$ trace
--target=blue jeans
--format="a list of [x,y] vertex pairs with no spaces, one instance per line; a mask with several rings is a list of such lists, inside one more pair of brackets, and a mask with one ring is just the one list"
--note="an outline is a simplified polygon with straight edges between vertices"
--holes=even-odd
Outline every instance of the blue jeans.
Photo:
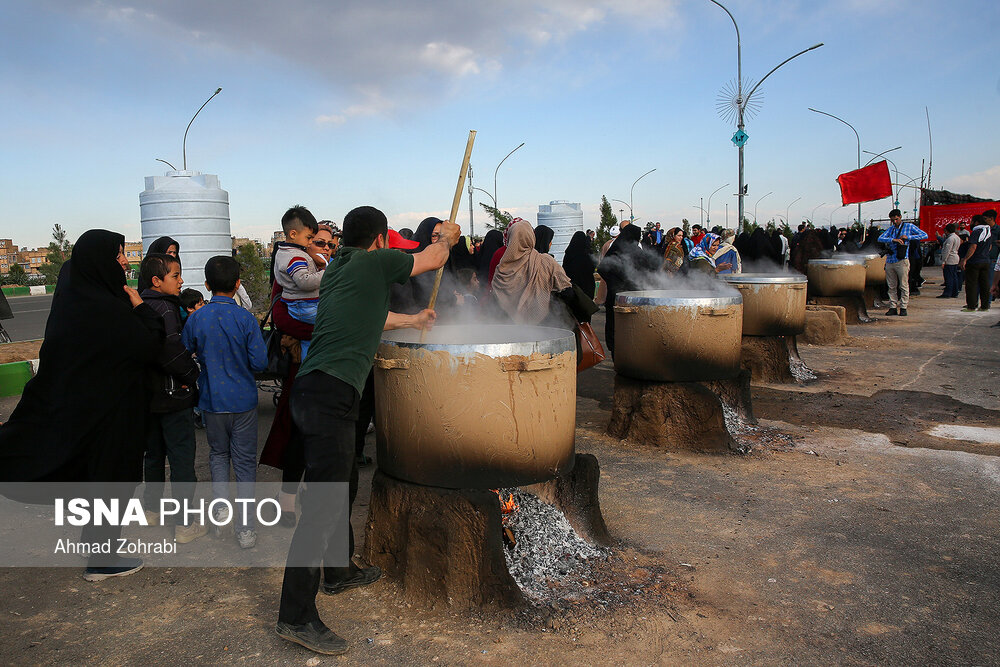
[[951,265],[943,265],[944,288],[943,295],[949,297],[956,297],[959,293],[960,288],[959,273],[959,269],[957,264]]
[[[315,324],[318,308],[318,300],[291,300],[286,302],[289,314],[295,320],[308,324]],[[300,362],[305,360],[309,347],[311,341],[305,340],[300,340]]]
[[[217,413],[203,412],[207,437],[210,448],[210,466],[214,498],[227,498],[231,463],[236,480],[237,494],[239,498],[254,498],[257,462],[257,408],[241,413]],[[253,528],[254,523],[251,515],[247,523],[238,522],[237,530]],[[240,512],[236,515],[241,519]]]

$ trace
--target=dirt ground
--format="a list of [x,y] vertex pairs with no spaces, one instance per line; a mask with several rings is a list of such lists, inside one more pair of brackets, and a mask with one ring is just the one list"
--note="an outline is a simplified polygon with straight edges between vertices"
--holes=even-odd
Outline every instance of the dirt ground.
[[0,363],[5,363],[30,360],[38,358],[38,354],[41,344],[41,340],[35,341],[16,342],[0,344]]
[[[89,585],[74,569],[0,569],[0,662],[10,664],[92,663],[113,664],[503,664],[754,665],[995,664],[1000,653],[1000,537],[997,530],[1000,481],[1000,329],[989,329],[997,314],[959,312],[958,300],[936,300],[931,285],[910,303],[910,316],[850,327],[849,344],[838,347],[801,346],[802,357],[820,378],[809,385],[754,386],[754,409],[763,426],[788,437],[762,441],[749,456],[716,456],[670,452],[606,437],[614,370],[607,362],[579,376],[577,449],[597,455],[602,467],[600,499],[610,532],[619,541],[614,567],[624,592],[613,605],[586,599],[555,609],[465,613],[407,606],[392,580],[317,601],[326,623],[351,642],[351,652],[338,658],[318,657],[273,635],[281,573],[278,569],[148,569],[127,578]],[[354,520],[360,538],[367,509],[370,469],[364,472]],[[273,411],[267,395],[261,400],[260,429],[265,434]],[[208,477],[204,431],[199,432],[199,474]],[[5,419],[15,403],[0,401],[0,419]],[[275,471],[261,468],[261,479],[276,479]]]

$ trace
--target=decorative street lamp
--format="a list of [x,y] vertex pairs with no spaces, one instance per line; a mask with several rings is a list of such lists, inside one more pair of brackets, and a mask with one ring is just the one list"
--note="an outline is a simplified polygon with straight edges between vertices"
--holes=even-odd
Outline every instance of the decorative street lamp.
[[744,151],[744,145],[749,137],[744,130],[745,126],[744,120],[748,110],[751,116],[761,107],[752,97],[764,81],[779,68],[793,59],[807,52],[823,46],[823,43],[819,43],[791,56],[772,69],[754,85],[748,94],[744,95],[743,88],[740,35],[738,26],[731,12],[717,0],[709,0],[725,11],[732,21],[736,30],[737,44],[738,74],[734,91],[731,86],[720,94],[718,108],[725,119],[730,120],[735,115],[737,131],[731,139],[738,148],[738,192],[739,216],[737,233],[742,231],[744,212]]

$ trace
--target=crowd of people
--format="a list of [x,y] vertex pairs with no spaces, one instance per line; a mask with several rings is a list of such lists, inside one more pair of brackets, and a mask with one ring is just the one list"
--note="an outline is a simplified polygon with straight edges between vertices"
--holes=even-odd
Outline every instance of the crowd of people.
[[[277,629],[279,636],[322,653],[343,653],[347,643],[322,624],[314,601],[318,592],[334,594],[379,580],[378,567],[336,560],[328,509],[335,500],[326,482],[347,484],[349,511],[357,492],[359,467],[372,463],[364,454],[364,439],[374,414],[373,358],[383,330],[402,328],[429,329],[437,322],[488,321],[530,326],[574,327],[624,291],[639,290],[683,277],[739,272],[747,265],[780,270],[788,264],[804,273],[807,260],[832,253],[877,250],[886,255],[890,314],[906,315],[912,277],[926,234],[893,210],[885,232],[800,228],[789,240],[772,227],[738,234],[694,225],[690,236],[678,226],[668,230],[625,223],[610,230],[610,239],[598,250],[593,232],[575,231],[559,263],[551,254],[554,230],[519,219],[475,243],[451,222],[428,216],[415,230],[390,231],[384,213],[367,205],[348,212],[340,228],[295,205],[280,218],[285,239],[272,250],[270,315],[279,345],[267,345],[240,279],[240,264],[231,256],[212,257],[203,268],[211,300],[183,286],[180,244],[167,236],[155,241],[141,263],[138,290],[127,286],[123,235],[94,229],[82,234],[59,275],[38,366],[8,422],[0,427],[0,482],[57,481],[146,482],[144,501],[149,521],[156,522],[168,461],[173,498],[191,498],[195,491],[195,417],[206,429],[213,497],[225,497],[232,477],[239,497],[253,497],[259,463],[282,469],[281,524],[295,528],[288,561],[311,565],[285,568]],[[951,224],[939,240],[945,287],[941,298],[955,298],[964,280],[968,310],[987,310],[1000,282],[1000,246],[994,210],[975,216],[967,233]],[[264,448],[258,458],[256,377],[278,353],[289,362]],[[83,575],[89,582],[130,574],[142,567],[140,560],[93,554]],[[231,518],[238,547],[252,549],[258,539],[252,517]],[[174,526],[176,542],[184,544],[207,534],[206,524],[181,522]],[[88,525],[84,532],[89,542],[116,536],[121,528]],[[614,308],[607,307],[605,341],[614,354]],[[429,309],[438,269],[442,277],[435,308]]]

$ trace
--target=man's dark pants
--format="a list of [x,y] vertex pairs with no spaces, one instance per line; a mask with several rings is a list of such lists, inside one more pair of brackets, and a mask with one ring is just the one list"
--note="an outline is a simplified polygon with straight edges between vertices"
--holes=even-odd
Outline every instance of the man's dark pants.
[[967,308],[972,309],[977,308],[977,304],[982,308],[988,309],[990,305],[989,263],[978,263],[976,264],[967,264],[965,270]]
[[[292,438],[301,438],[305,461],[305,487],[301,494],[302,511],[291,545],[289,559],[296,552],[298,562],[303,562],[304,554],[315,567],[285,567],[278,622],[299,625],[320,620],[315,601],[320,581],[320,562],[334,562],[343,545],[337,545],[332,538],[335,522],[330,512],[336,501],[331,482],[349,482],[349,503],[353,505],[358,485],[358,471],[355,455],[355,430],[358,417],[360,397],[353,386],[320,371],[314,371],[296,379],[291,393],[290,404],[294,426]],[[323,578],[328,585],[347,578],[353,570],[348,564],[344,567],[323,567]],[[348,561],[354,550],[353,530],[349,529]]]
[[959,269],[957,264],[946,264],[942,266],[945,285],[943,295],[949,297],[957,297],[960,288],[959,275]]

